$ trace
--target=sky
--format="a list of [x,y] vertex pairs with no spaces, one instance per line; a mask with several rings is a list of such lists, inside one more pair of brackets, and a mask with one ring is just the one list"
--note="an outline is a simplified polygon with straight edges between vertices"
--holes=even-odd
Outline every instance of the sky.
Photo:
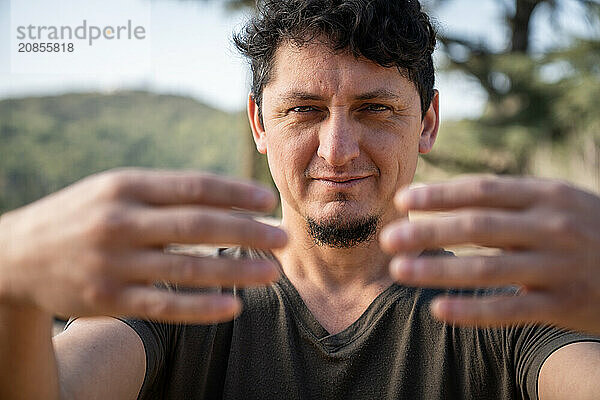
[[[204,2],[168,0],[53,0],[0,0],[0,98],[46,95],[77,91],[98,91],[108,93],[118,90],[139,89],[162,93],[186,95],[226,111],[236,111],[244,109],[249,87],[249,74],[246,62],[236,52],[231,43],[231,33],[242,28],[248,12],[234,12],[225,9],[218,1]],[[494,0],[454,0],[445,2],[434,10],[433,17],[438,29],[452,31],[485,41],[493,47],[500,48],[504,45],[507,37],[500,24],[501,7],[513,2]],[[28,42],[17,38],[17,27],[22,26],[81,26],[85,19],[87,27],[96,26],[100,29],[124,26],[130,21],[133,27],[140,26],[144,29],[144,39],[96,40],[89,46],[89,36],[84,40],[74,40],[74,52],[42,53],[17,53],[19,42]],[[440,92],[440,112],[443,120],[479,116],[487,98],[476,83],[459,74],[438,74],[436,85]],[[558,35],[551,24],[548,11],[540,8],[534,29],[534,49],[539,51],[562,43],[565,35]],[[564,6],[560,23],[572,33],[585,34],[585,27],[575,0],[563,0]],[[438,50],[434,56],[437,65],[443,64],[443,58]]]

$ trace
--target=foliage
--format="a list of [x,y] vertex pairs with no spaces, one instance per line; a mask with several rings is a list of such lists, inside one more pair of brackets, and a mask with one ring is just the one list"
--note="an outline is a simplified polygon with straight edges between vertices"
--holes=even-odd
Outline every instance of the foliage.
[[243,114],[230,114],[208,107],[188,98],[139,92],[121,92],[108,95],[94,93],[86,94],[70,94],[52,97],[0,100],[0,213],[28,203],[90,174],[117,166],[139,166],[143,167],[200,169],[226,174],[240,175],[242,166],[236,154],[241,154],[247,123]]
[[[446,164],[459,172],[484,171],[499,173],[534,173],[531,163],[536,150],[541,146],[572,146],[583,140],[594,151],[598,152],[600,148],[600,116],[595,109],[595,97],[600,91],[600,42],[579,40],[571,48],[550,52],[538,58],[512,54],[494,55],[492,64],[510,80],[510,90],[496,99],[489,99],[485,114],[477,120],[452,122],[444,125],[436,151],[426,158],[436,164]],[[587,167],[598,170],[598,164],[594,162]],[[551,80],[547,71],[554,72]]]
[[[449,164],[458,172],[484,171],[510,174],[536,173],[533,163],[538,148],[569,147],[576,153],[578,149],[600,154],[600,115],[595,111],[594,98],[600,89],[600,38],[592,34],[589,38],[567,38],[570,45],[535,53],[532,49],[532,20],[538,7],[546,6],[558,13],[562,2],[554,0],[516,0],[512,2],[499,1],[505,5],[504,18],[508,39],[506,47],[500,50],[492,49],[484,42],[457,36],[450,32],[440,34],[441,49],[447,63],[444,70],[461,71],[476,80],[487,93],[488,99],[484,115],[477,120],[454,122],[446,125],[443,132],[448,139],[446,143],[442,138],[443,146],[426,158],[429,162],[439,165]],[[579,1],[587,12],[591,32],[598,27],[598,3],[593,1]],[[592,161],[585,167],[599,171],[600,166],[596,161]],[[437,0],[432,7],[445,2],[450,0]]]

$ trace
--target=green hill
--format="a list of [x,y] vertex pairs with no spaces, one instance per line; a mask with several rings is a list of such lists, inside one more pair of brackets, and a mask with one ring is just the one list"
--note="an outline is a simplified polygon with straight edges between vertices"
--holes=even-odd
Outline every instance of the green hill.
[[135,166],[165,168],[187,168],[207,170],[219,173],[240,175],[241,159],[231,155],[240,153],[245,141],[243,137],[248,130],[243,113],[232,114],[208,107],[190,98],[141,92],[119,92],[111,94],[91,93],[4,100],[0,102],[0,213],[26,204],[92,173],[119,166]]

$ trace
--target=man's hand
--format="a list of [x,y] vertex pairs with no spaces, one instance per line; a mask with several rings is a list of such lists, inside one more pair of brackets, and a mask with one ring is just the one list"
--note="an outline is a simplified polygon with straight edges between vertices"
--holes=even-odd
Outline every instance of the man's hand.
[[97,174],[27,206],[3,215],[0,224],[0,303],[24,305],[64,316],[123,315],[163,320],[207,323],[231,319],[242,307],[232,296],[217,294],[181,294],[155,288],[152,282],[163,281],[190,286],[242,286],[268,283],[278,276],[276,266],[267,261],[232,260],[171,254],[166,254],[163,249],[168,243],[195,243],[244,245],[259,248],[274,248],[284,246],[287,239],[283,230],[231,213],[232,207],[264,212],[275,206],[277,201],[273,193],[250,184],[201,173],[123,169]]
[[[453,211],[450,216],[428,218],[412,222],[405,220],[395,222],[386,227],[380,237],[381,246],[388,252],[397,254],[389,265],[393,277],[404,284],[418,286],[458,288],[493,287],[517,285],[521,288],[519,296],[495,296],[483,299],[462,299],[458,297],[441,297],[432,302],[432,311],[437,318],[461,324],[478,325],[493,325],[535,322],[547,323],[600,335],[600,197],[556,181],[528,178],[468,178],[447,183],[436,184],[399,191],[394,200],[398,209],[405,213],[410,210],[429,211]],[[472,244],[502,249],[500,254],[492,256],[443,257],[409,257],[403,254],[433,247]]]

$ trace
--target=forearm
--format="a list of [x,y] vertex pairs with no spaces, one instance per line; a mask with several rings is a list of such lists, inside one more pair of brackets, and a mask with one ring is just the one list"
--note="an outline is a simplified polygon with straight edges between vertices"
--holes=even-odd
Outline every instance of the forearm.
[[58,372],[52,344],[52,316],[30,307],[2,302],[0,306],[0,399],[59,399]]
[[59,399],[58,375],[52,340],[52,315],[33,306],[27,305],[23,302],[14,300],[11,291],[9,268],[13,247],[11,243],[12,234],[11,225],[8,221],[9,214],[5,214],[0,217],[0,399]]

